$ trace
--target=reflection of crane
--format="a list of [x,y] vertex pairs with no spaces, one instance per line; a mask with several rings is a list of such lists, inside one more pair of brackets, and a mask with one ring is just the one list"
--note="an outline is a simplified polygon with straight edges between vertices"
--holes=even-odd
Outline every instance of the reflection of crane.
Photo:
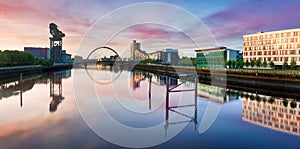
[[52,77],[51,75],[50,86],[50,97],[52,97],[52,102],[51,100],[49,110],[50,112],[54,112],[56,111],[58,106],[64,98],[62,95],[62,73],[60,72],[56,73],[54,73]]
[[58,29],[56,24],[52,23],[51,22],[49,26],[50,31],[50,35],[51,33],[52,37],[50,37],[50,47],[51,57],[51,61],[54,63],[61,63],[62,61],[61,54],[62,56],[62,37],[65,37],[65,34],[59,30]]

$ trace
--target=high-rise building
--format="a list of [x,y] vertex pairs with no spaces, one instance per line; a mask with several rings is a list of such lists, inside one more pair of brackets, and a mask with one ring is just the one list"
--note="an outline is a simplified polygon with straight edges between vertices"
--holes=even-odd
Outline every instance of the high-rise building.
[[41,59],[46,59],[44,60],[50,59],[50,52],[49,48],[33,47],[24,47],[24,51],[30,53],[34,56]]
[[131,60],[135,62],[138,61],[140,61],[146,58],[147,58],[147,53],[145,51],[141,50],[141,48],[140,43],[136,42],[136,40],[133,40],[133,41],[130,46],[130,50]]
[[273,61],[275,65],[282,66],[284,62],[285,61],[289,63],[292,61],[295,61],[297,65],[300,65],[300,28],[296,28],[298,29],[292,29],[275,31],[267,32],[259,32],[255,34],[251,34],[245,35],[243,37],[243,42],[244,46],[243,51],[243,61],[259,60],[268,62]]

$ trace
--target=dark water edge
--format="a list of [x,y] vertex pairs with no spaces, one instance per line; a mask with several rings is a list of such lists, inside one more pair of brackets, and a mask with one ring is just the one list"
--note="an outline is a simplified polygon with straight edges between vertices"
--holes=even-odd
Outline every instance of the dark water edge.
[[64,64],[62,65],[46,66],[42,66],[36,65],[38,66],[30,66],[12,67],[2,67],[0,70],[0,84],[1,82],[1,81],[12,80],[13,80],[16,78],[20,78],[21,73],[23,78],[27,76],[39,74],[47,72],[51,72],[70,69],[74,66],[71,64]]

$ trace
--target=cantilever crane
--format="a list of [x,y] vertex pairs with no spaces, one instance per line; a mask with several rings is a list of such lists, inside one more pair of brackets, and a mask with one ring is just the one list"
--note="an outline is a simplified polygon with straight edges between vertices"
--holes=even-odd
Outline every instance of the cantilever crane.
[[51,59],[52,63],[61,63],[62,61],[61,55],[62,53],[62,38],[66,36],[65,35],[62,31],[58,30],[57,25],[53,23],[50,23],[49,27],[50,31],[50,34],[54,37],[50,37],[50,45]]
[[62,37],[65,37],[65,35],[62,31],[58,30],[57,26],[58,27],[56,24],[52,23],[50,23],[49,27],[51,35],[54,37],[52,38],[59,40],[60,39],[61,41]]

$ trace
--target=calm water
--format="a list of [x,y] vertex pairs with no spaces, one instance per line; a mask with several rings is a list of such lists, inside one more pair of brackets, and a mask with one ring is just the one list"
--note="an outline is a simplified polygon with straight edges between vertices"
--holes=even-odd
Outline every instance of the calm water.
[[[300,148],[300,103],[293,99],[277,97],[270,95],[265,95],[237,90],[228,89],[197,83],[197,104],[195,108],[194,91],[170,93],[169,108],[166,108],[166,77],[144,72],[135,71],[133,72],[113,70],[96,70],[74,69],[72,70],[51,73],[28,77],[23,77],[21,81],[14,79],[2,81],[0,91],[0,148],[121,148],[125,146],[152,146],[147,144],[157,144],[151,148],[290,148]],[[195,89],[194,81],[186,82],[181,79],[170,79],[170,88],[182,83],[176,90]]]

